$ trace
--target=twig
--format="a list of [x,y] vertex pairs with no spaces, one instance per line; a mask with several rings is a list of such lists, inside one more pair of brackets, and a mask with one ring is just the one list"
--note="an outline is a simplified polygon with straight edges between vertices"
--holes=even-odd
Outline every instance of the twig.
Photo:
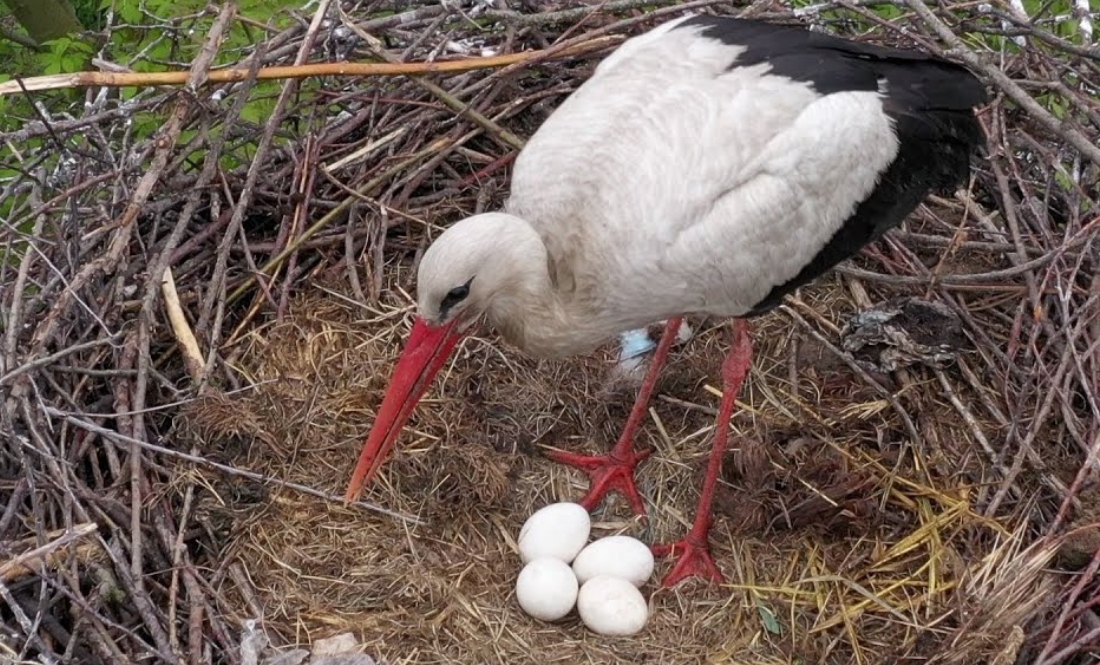
[[161,284],[165,305],[170,323],[179,346],[185,367],[195,385],[200,385],[202,378],[204,366],[203,355],[180,304],[171,268],[167,268],[164,272]]
[[[619,12],[642,7],[652,7],[671,4],[675,5],[674,10],[684,9],[682,5],[689,4],[695,7],[718,4],[718,0],[692,3],[679,3],[674,0],[657,1],[653,0],[616,0],[608,2],[601,2],[594,6],[587,6],[556,11],[527,14],[506,10],[488,10],[483,14],[487,18],[519,26],[535,26],[574,22],[596,13],[606,13]],[[651,16],[660,13],[651,11],[645,14]]]
[[1001,70],[985,63],[965,45],[959,37],[920,0],[905,0],[905,3],[929,25],[933,28],[941,39],[950,45],[953,50],[969,67],[982,73],[997,84],[1000,89],[1031,116],[1048,129],[1063,138],[1095,164],[1100,166],[1100,147],[1076,130],[1059,120],[1040,105]]
[[[450,108],[486,129],[489,133],[515,149],[522,149],[524,141],[482,114],[459,100],[441,87],[425,79],[413,78],[414,82],[435,96]],[[363,39],[377,56],[387,60],[392,64],[397,64],[397,59],[385,50],[380,40],[361,30],[349,21],[345,13],[341,9],[341,15],[347,25]]]
[[[137,329],[128,341],[124,357],[129,356],[131,351],[135,352],[137,373],[129,397],[131,408],[139,411],[132,418],[133,439],[128,447],[130,456],[131,523],[131,576],[135,595],[145,595],[144,554],[142,547],[143,448],[135,443],[145,439],[144,413],[139,412],[144,408],[150,361],[150,332],[154,318],[153,305],[172,252],[181,239],[189,217],[178,221],[165,247],[152,264],[139,315]],[[208,32],[202,48],[193,62],[189,79],[195,84],[200,83],[213,62],[236,9],[235,3],[227,3],[221,9]],[[159,152],[166,157],[178,140],[184,124],[196,101],[191,95],[185,95],[174,111],[166,137],[165,149]],[[153,635],[160,649],[175,654],[166,631],[158,625],[149,625],[150,630],[157,628]],[[168,160],[164,159],[144,178],[152,184],[159,180]],[[152,621],[151,615],[145,615],[146,622]]]
[[[136,114],[154,107],[162,102],[158,99],[140,99],[94,114],[71,120],[63,119],[52,121],[47,125],[39,121],[26,123],[23,127],[17,130],[8,132],[0,132],[0,143],[7,142],[14,144],[22,143],[29,139],[44,135],[51,131],[62,133],[67,133],[94,126],[113,120],[124,121],[131,118]],[[107,179],[111,177],[111,173],[106,175]]]
[[[294,242],[288,244],[286,248],[270,259],[260,269],[260,274],[268,274],[282,264],[298,247],[339,218],[359,199],[355,197],[348,197],[299,235]],[[404,170],[421,159],[424,154],[429,154],[446,147],[447,141],[437,141],[420,153],[411,156],[399,162],[357,190],[361,196],[370,196],[372,192],[383,184],[394,174]],[[249,276],[238,287],[227,296],[226,302],[233,303],[247,292],[257,277]]]
[[1059,247],[1039,257],[1009,268],[981,273],[945,275],[935,278],[930,275],[924,276],[886,275],[842,264],[836,268],[837,272],[862,279],[889,284],[900,285],[926,286],[933,282],[942,286],[949,287],[998,282],[1010,277],[1025,275],[1030,272],[1047,266],[1071,249],[1093,242],[1093,235],[1100,227],[1100,216],[1090,222],[1084,229]]
[[[253,80],[296,80],[319,77],[343,76],[350,77],[421,75],[464,72],[507,66],[540,57],[539,50],[483,58],[411,63],[329,63],[259,68],[253,76],[248,69],[222,69],[208,71],[204,83],[232,83]],[[0,96],[18,93],[79,87],[144,87],[189,84],[190,73],[182,71],[143,73],[90,71],[73,73],[20,78],[0,84]],[[602,38],[560,50],[554,59],[565,59],[605,48],[615,43],[614,39]]]
[[907,411],[903,408],[894,395],[877,381],[852,358],[834,345],[822,335],[799,314],[787,305],[781,305],[777,308],[798,323],[803,329],[828,349],[839,359],[843,362],[867,384],[875,390],[880,396],[888,401],[899,416],[913,442],[919,442],[921,438]]
[[35,629],[34,624],[27,615],[23,608],[15,598],[5,583],[0,580],[0,597],[6,602],[19,625],[22,629],[28,645],[33,644],[41,653],[41,658],[49,665],[53,665],[59,662],[51,650],[42,640]]
[[1077,599],[1088,584],[1095,581],[1097,572],[1100,568],[1100,548],[1098,548],[1083,572],[1078,577],[1078,581],[1073,587],[1065,600],[1061,603],[1062,609],[1043,648],[1035,661],[1036,665],[1056,665],[1073,653],[1083,645],[1088,644],[1093,633],[1100,635],[1100,628],[1092,630],[1087,634],[1090,639],[1083,641],[1079,640],[1053,655],[1049,655],[1054,648],[1063,626],[1075,604]]
[[0,582],[11,582],[17,578],[34,573],[32,566],[49,561],[58,551],[67,547],[73,542],[95,532],[97,528],[96,523],[86,523],[78,525],[55,536],[53,540],[32,550],[17,555],[8,561],[0,562]]
[[71,355],[90,349],[106,345],[113,345],[119,341],[119,336],[112,336],[92,340],[67,347],[48,355],[37,358],[17,367],[4,375],[0,376],[0,386],[11,383],[14,379],[38,369],[49,366]]
[[12,42],[39,53],[48,51],[44,46],[28,35],[5,27],[0,27],[0,39],[5,39]]
[[356,506],[412,524],[423,524],[424,522],[412,516],[394,511],[363,501],[346,504],[342,495],[329,494],[304,485],[267,476],[254,472],[218,463],[201,456],[189,454],[144,441],[137,440],[119,433],[83,420],[52,407],[45,407],[46,413],[101,436],[121,446],[134,445],[146,450],[185,461],[194,464],[205,466],[233,475],[289,489],[342,506],[348,505]]

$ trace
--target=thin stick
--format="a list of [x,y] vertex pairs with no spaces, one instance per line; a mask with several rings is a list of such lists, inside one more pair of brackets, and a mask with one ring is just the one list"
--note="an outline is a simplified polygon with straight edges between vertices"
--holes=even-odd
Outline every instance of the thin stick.
[[[610,47],[622,40],[614,37],[603,37],[565,48],[551,54],[541,51],[532,51],[482,58],[427,62],[399,63],[328,63],[269,67],[257,69],[255,80],[302,79],[325,76],[347,76],[352,77],[418,75],[445,73],[456,73],[502,67],[535,59],[564,59]],[[185,85],[192,74],[188,71],[179,71],[144,73],[128,72],[92,72],[91,71],[16,79],[0,84],[0,96],[18,93],[79,87],[146,87],[164,85]],[[230,83],[250,80],[250,72],[246,67],[207,71],[205,83]]]
[[[425,79],[419,78],[413,78],[416,83],[435,96],[446,105],[484,128],[505,143],[518,150],[524,148],[524,141],[506,129],[502,127],[439,86]],[[357,29],[351,21],[346,21],[347,25],[363,39],[377,56],[386,59],[392,64],[399,64],[398,60],[386,51],[381,41],[372,35]],[[561,52],[569,49],[560,49]]]
[[790,307],[782,304],[778,309],[786,314],[842,361],[868,385],[874,389],[880,396],[888,401],[901,418],[913,442],[919,442],[921,438],[907,411],[903,408],[894,395],[877,381],[853,359],[834,345],[813,327],[800,315]]
[[76,426],[99,435],[119,445],[133,445],[144,449],[199,465],[210,467],[231,475],[238,476],[261,482],[291,489],[341,506],[354,505],[413,524],[425,524],[422,520],[366,502],[360,501],[346,503],[343,497],[321,491],[304,485],[267,476],[258,473],[221,464],[200,456],[182,452],[133,438],[83,420],[47,405],[43,410],[49,415],[61,418]]
[[947,43],[967,66],[982,73],[990,79],[1010,98],[1022,108],[1033,118],[1049,130],[1062,138],[1094,163],[1100,165],[1100,149],[1088,138],[1068,124],[1061,121],[1045,109],[1021,88],[1000,69],[981,60],[974,52],[967,48],[962,40],[920,0],[905,0],[906,4]]
[[41,546],[18,555],[7,561],[0,563],[0,582],[9,582],[26,575],[33,574],[32,566],[38,563],[45,563],[54,558],[57,551],[63,549],[73,542],[89,535],[96,531],[98,527],[95,522],[78,525],[57,535],[55,539]]
[[184,313],[180,303],[171,267],[167,267],[164,272],[161,285],[165,306],[171,326],[180,348],[186,370],[196,385],[201,383],[204,365],[203,355]]

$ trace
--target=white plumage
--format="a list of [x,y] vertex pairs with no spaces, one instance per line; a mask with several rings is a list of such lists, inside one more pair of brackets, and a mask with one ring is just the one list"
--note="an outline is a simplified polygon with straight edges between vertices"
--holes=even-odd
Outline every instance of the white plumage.
[[[986,99],[981,84],[962,67],[920,54],[854,43],[803,30],[735,19],[701,16],[678,19],[624,43],[545,122],[517,159],[506,208],[457,222],[435,241],[422,258],[418,279],[419,317],[348,493],[351,498],[375,471],[418,398],[461,334],[482,322],[528,353],[553,357],[584,352],[620,334],[668,318],[668,342],[685,314],[748,317],[771,309],[789,291],[821,274],[902,220],[933,189],[955,186],[968,172],[970,155],[982,137],[972,109]],[[609,488],[625,492],[637,511],[645,509],[632,481],[633,466],[648,453],[635,453],[630,440],[669,345],[661,345],[623,437],[610,455],[596,458],[557,456],[594,474],[594,488],[582,503],[591,508]],[[738,337],[723,372],[727,389],[714,448],[718,459],[725,446],[725,426],[751,354],[748,338]],[[718,575],[706,552],[706,516],[679,549],[695,550],[684,574]],[[709,513],[709,491],[705,488],[701,513]]]

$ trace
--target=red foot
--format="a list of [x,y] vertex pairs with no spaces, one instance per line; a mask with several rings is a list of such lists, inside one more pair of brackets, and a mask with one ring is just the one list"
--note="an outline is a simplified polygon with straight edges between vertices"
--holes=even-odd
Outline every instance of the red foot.
[[590,456],[560,451],[548,451],[547,456],[555,461],[582,470],[591,477],[591,485],[587,494],[578,503],[590,511],[595,508],[609,492],[617,492],[626,497],[635,513],[641,515],[646,515],[645,505],[634,481],[634,468],[654,452],[650,449],[639,452],[629,451],[624,454],[612,454]]
[[661,544],[652,546],[653,553],[657,557],[678,556],[677,562],[661,583],[662,588],[670,588],[690,577],[701,577],[711,582],[719,584],[723,583],[723,578],[714,561],[705,539],[701,543],[690,535],[682,540],[671,544]]

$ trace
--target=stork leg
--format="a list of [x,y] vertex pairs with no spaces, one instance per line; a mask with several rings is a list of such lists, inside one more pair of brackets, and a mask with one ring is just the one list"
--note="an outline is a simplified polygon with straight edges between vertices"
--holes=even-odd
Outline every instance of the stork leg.
[[728,446],[729,424],[742,384],[750,369],[752,357],[752,346],[748,321],[736,318],[733,322],[733,345],[722,365],[723,392],[715,432],[715,436],[693,525],[685,538],[672,544],[656,545],[652,548],[655,556],[678,556],[677,561],[662,583],[665,588],[672,587],[690,576],[699,576],[720,584],[722,577],[710,553],[709,546],[709,534],[713,496],[721,469],[724,454]]
[[635,513],[641,515],[646,515],[645,506],[634,480],[634,468],[652,454],[652,450],[635,451],[633,442],[634,434],[646,412],[660,371],[677,336],[682,318],[672,318],[667,321],[665,330],[658,344],[641,388],[619,439],[608,455],[589,456],[561,451],[551,451],[547,456],[560,463],[575,467],[587,473],[592,479],[589,491],[578,503],[590,511],[610,492],[616,491],[626,497]]

